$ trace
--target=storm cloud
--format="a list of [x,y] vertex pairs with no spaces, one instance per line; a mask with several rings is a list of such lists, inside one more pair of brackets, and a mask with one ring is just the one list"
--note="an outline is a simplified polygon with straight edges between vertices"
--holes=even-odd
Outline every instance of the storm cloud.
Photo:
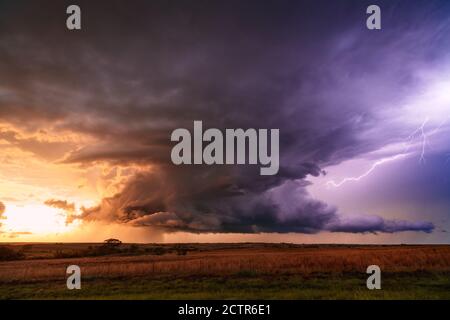
[[[365,27],[365,1],[346,1],[346,6],[326,1],[270,1],[262,3],[235,1],[196,1],[191,3],[158,1],[134,1],[125,6],[115,2],[80,2],[83,14],[83,29],[76,33],[64,29],[65,1],[45,1],[46,10],[23,10],[23,2],[8,4],[8,17],[3,19],[0,31],[0,117],[9,123],[31,133],[42,127],[51,128],[52,132],[79,134],[92,140],[89,144],[73,145],[59,163],[89,166],[104,162],[112,166],[141,168],[116,195],[104,198],[97,206],[82,209],[76,218],[86,220],[99,220],[132,225],[159,227],[167,231],[255,233],[260,232],[287,232],[316,233],[321,231],[363,233],[367,232],[432,231],[434,227],[431,222],[395,220],[369,215],[348,216],[337,208],[308,195],[308,177],[325,174],[325,168],[396,142],[408,129],[397,122],[384,119],[380,109],[387,113],[397,107],[406,93],[422,84],[416,76],[417,67],[436,68],[443,58],[438,53],[448,26],[442,24],[441,1],[419,2],[421,9],[409,10],[409,6],[399,2],[384,2],[389,13],[383,23],[392,29],[389,33],[370,33]],[[280,170],[276,176],[259,176],[258,168],[250,166],[176,166],[170,163],[170,133],[177,128],[192,128],[193,120],[202,120],[207,128],[280,128]],[[424,26],[418,31],[408,22],[423,18]],[[56,207],[70,204],[52,201],[47,204]],[[13,134],[9,134],[10,141],[24,144]],[[27,26],[17,26],[17,20],[28,20]]]

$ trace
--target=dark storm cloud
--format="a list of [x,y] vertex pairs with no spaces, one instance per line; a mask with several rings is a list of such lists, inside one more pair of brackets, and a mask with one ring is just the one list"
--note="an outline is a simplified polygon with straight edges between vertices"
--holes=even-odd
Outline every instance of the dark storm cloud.
[[290,232],[315,233],[324,230],[335,232],[380,232],[419,231],[431,232],[434,228],[433,224],[425,222],[415,222],[386,220],[376,216],[364,216],[342,219],[336,208],[311,198],[306,191],[307,182],[300,180],[281,179],[270,183],[264,191],[256,180],[253,185],[230,172],[209,169],[207,174],[204,173],[205,168],[197,168],[195,172],[173,167],[146,174],[139,174],[131,180],[121,193],[109,198],[105,198],[99,206],[82,210],[82,214],[78,217],[87,220],[103,220],[126,223],[135,226],[156,226],[168,231],[211,232],[240,232],[245,233],[268,232]]
[[343,218],[331,223],[327,226],[327,230],[334,232],[349,232],[353,233],[364,232],[370,232],[375,233],[380,232],[391,233],[403,231],[422,231],[428,233],[432,232],[435,228],[433,224],[429,222],[419,221],[414,222],[401,220],[392,220],[386,221],[380,217],[367,215],[368,216],[349,217]]
[[[83,16],[83,30],[75,32],[65,30],[64,14],[68,1],[47,1],[34,8],[21,2],[4,5],[0,28],[0,118],[31,131],[45,125],[58,132],[73,132],[95,137],[97,144],[78,148],[67,154],[64,162],[86,164],[104,162],[122,165],[139,163],[149,165],[149,172],[136,174],[116,197],[105,198],[97,207],[84,209],[79,218],[105,220],[140,225],[154,225],[170,230],[185,230],[195,232],[317,232],[323,230],[350,232],[430,231],[433,227],[426,223],[367,220],[343,221],[337,209],[310,197],[307,192],[305,178],[322,174],[322,168],[373,150],[399,138],[395,127],[390,132],[377,126],[376,108],[388,108],[387,101],[399,101],[403,93],[416,85],[412,72],[417,64],[433,64],[439,58],[434,49],[444,35],[433,31],[433,21],[427,20],[419,38],[409,22],[429,16],[441,17],[437,10],[443,2],[418,2],[423,7],[412,11],[403,3],[386,4],[388,13],[384,23],[393,27],[390,33],[369,33],[365,28],[365,9],[369,3],[351,0],[344,3],[284,1],[255,2],[231,1],[160,2],[134,1],[126,4],[112,1],[80,2]],[[176,167],[170,164],[170,132],[179,127],[192,128],[192,120],[202,120],[206,127],[227,128],[280,128],[280,170],[278,176],[262,177],[255,168],[246,166],[198,167]]]

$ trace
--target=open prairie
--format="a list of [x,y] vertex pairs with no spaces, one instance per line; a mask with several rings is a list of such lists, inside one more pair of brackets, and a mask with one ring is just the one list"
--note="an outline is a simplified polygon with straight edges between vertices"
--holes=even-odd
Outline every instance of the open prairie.
[[[346,245],[304,245],[251,243],[229,244],[122,244],[118,245],[88,244],[11,243],[2,245],[3,251],[16,254],[0,261],[0,299],[7,299],[230,299],[234,298],[255,299],[450,299],[450,245],[390,246]],[[68,290],[66,286],[66,268],[70,265],[78,265],[81,269],[82,290]],[[367,277],[366,270],[369,265],[377,265],[381,268],[382,290],[368,290],[366,286]]]

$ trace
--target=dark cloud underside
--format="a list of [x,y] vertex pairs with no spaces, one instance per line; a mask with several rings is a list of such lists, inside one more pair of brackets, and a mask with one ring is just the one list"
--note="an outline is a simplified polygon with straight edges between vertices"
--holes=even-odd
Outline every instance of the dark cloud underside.
[[[269,1],[263,3],[259,1],[133,1],[126,4],[118,1],[81,1],[83,29],[77,33],[64,30],[66,1],[41,1],[37,7],[19,2],[1,4],[0,28],[0,118],[30,131],[49,126],[56,132],[72,132],[93,137],[97,143],[77,148],[67,154],[63,162],[86,164],[105,162],[118,165],[147,164],[150,169],[131,178],[120,193],[104,200],[96,207],[84,209],[79,218],[125,223],[140,226],[157,226],[170,231],[211,232],[292,232],[313,233],[325,230],[336,232],[362,232],[433,231],[433,225],[427,222],[390,221],[375,216],[346,218],[336,208],[308,196],[306,177],[320,175],[323,168],[378,148],[399,138],[395,129],[382,135],[362,135],[361,132],[377,132],[376,109],[387,101],[398,101],[404,91],[417,85],[411,75],[416,63],[432,64],[437,60],[435,50],[443,35],[434,31],[435,22],[425,18],[431,15],[439,23],[442,1],[417,1],[419,9],[412,10],[403,2],[386,2],[386,23],[395,31],[388,33],[369,33],[365,28],[365,1]],[[170,164],[170,132],[179,127],[191,128],[193,120],[202,120],[206,127],[229,128],[280,128],[280,173],[275,177],[261,177],[257,168],[246,166],[193,166],[177,167]],[[409,21],[424,18],[425,25],[419,30],[424,37],[417,38]]]

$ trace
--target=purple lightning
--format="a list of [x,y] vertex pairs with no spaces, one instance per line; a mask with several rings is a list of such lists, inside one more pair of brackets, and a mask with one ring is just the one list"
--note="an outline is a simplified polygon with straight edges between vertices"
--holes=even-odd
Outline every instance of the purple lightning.
[[418,135],[421,139],[421,152],[419,160],[419,162],[424,163],[425,163],[425,157],[426,145],[428,144],[427,139],[427,135],[425,132],[425,127],[427,123],[429,120],[428,116],[420,126],[409,135],[405,144],[405,146],[406,152],[410,147],[412,143],[416,138]]
[[428,116],[423,122],[407,139],[407,143],[405,143],[406,147],[406,151],[409,149],[413,141],[418,137],[421,139],[421,151],[420,155],[419,162],[424,163],[426,162],[425,154],[426,152],[426,148],[428,144],[429,138],[440,131],[442,127],[446,124],[450,117],[448,117],[441,122],[436,128],[429,132],[426,132],[425,127],[429,121],[429,120]]
[[347,177],[343,179],[339,182],[335,182],[334,180],[331,180],[326,183],[327,186],[339,187],[345,183],[347,182],[354,181],[358,181],[369,175],[372,172],[379,166],[388,162],[394,161],[404,157],[408,155],[403,153],[402,154],[398,154],[394,156],[381,159],[375,162],[366,172],[361,175],[357,177]]
[[355,177],[347,177],[338,182],[331,180],[325,183],[329,187],[339,187],[348,182],[355,182],[360,180],[366,177],[372,173],[377,167],[386,163],[394,161],[405,157],[409,155],[408,151],[413,143],[417,138],[420,138],[421,142],[419,162],[424,164],[426,161],[425,155],[426,153],[426,148],[428,144],[428,139],[439,131],[450,118],[449,116],[436,127],[436,128],[429,132],[426,132],[425,128],[427,123],[429,122],[429,118],[427,117],[418,128],[411,133],[407,138],[405,144],[404,142],[405,148],[404,152],[390,157],[383,158],[374,162],[370,168],[365,172],[359,176]]

